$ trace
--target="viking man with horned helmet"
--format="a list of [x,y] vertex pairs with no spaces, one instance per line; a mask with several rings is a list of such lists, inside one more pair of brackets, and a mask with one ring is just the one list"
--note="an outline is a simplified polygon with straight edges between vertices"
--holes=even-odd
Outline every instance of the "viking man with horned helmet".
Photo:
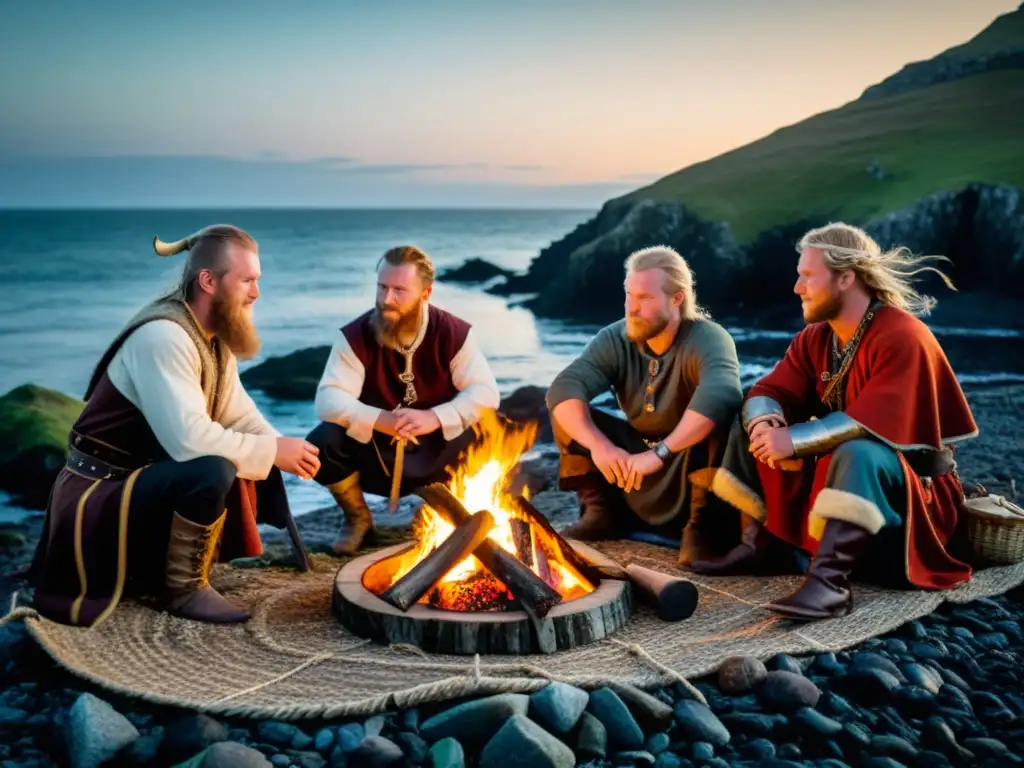
[[320,470],[316,448],[302,439],[282,437],[261,414],[239,381],[237,361],[253,357],[261,344],[251,318],[261,273],[256,242],[244,231],[229,225],[209,226],[178,242],[164,243],[154,238],[154,248],[161,257],[189,251],[179,287],[142,308],[116,337],[94,370],[85,395],[86,405],[70,432],[67,462],[55,480],[30,578],[36,589],[35,608],[52,621],[90,627],[107,618],[123,595],[155,597],[160,608],[188,619],[222,623],[243,621],[250,617],[209,585],[212,562],[262,553],[257,523],[265,523],[294,532],[281,471],[309,479]]
[[963,489],[956,471],[952,446],[979,433],[973,415],[945,354],[930,329],[916,316],[929,311],[936,302],[913,289],[909,277],[923,269],[945,276],[902,248],[885,251],[864,231],[840,222],[806,232],[796,247],[800,255],[794,292],[800,297],[806,327],[796,335],[782,360],[749,391],[710,490],[743,513],[742,540],[725,557],[692,562],[692,570],[705,574],[800,572],[804,552],[812,555],[803,584],[796,592],[767,606],[784,618],[807,621],[841,616],[852,610],[850,575],[892,587],[949,589],[971,579],[972,568],[957,557],[955,532],[963,510]]

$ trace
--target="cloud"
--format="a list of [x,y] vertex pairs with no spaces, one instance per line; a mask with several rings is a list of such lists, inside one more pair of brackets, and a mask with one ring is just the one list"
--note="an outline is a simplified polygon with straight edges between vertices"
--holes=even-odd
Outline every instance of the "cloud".
[[510,164],[502,166],[505,170],[513,171],[532,172],[547,170],[546,166],[531,164]]

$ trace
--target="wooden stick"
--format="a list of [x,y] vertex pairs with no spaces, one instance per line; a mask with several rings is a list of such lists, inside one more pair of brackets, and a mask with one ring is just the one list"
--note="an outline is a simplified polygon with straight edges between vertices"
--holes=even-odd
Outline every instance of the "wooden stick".
[[[527,611],[543,617],[563,599],[553,587],[543,581],[513,555],[488,537],[472,552],[487,569],[507,587]],[[414,492],[452,525],[458,525],[470,515],[459,500],[441,482],[419,488]]]
[[606,566],[598,568],[580,555],[551,525],[549,521],[526,499],[520,496],[514,498],[512,503],[518,513],[524,517],[530,524],[539,528],[552,540],[557,555],[572,567],[595,588],[600,584],[602,577],[625,581],[628,577],[625,571]]
[[405,612],[413,605],[455,566],[472,553],[487,536],[494,526],[494,518],[488,510],[482,510],[467,518],[437,547],[383,593],[380,598]]
[[658,617],[666,621],[677,621],[688,618],[695,611],[698,601],[698,590],[692,582],[631,563],[625,569],[630,579],[642,598],[655,607]]
[[528,522],[513,518],[510,522],[517,558],[525,565],[532,568],[533,564],[533,544],[530,526]]

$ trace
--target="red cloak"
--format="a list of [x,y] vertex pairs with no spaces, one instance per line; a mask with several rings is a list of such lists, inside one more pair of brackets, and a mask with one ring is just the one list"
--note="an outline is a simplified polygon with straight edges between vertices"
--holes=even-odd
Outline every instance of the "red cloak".
[[[866,329],[847,376],[844,413],[896,451],[903,468],[906,491],[905,532],[906,577],[913,586],[946,590],[971,579],[972,567],[950,555],[948,548],[963,510],[963,489],[955,471],[934,476],[926,482],[911,469],[903,452],[914,449],[936,449],[978,435],[978,427],[944,351],[928,327],[916,317],[895,307],[880,307]],[[809,325],[795,337],[783,359],[747,395],[772,397],[783,407],[788,424],[805,421],[824,410],[821,399],[826,383],[820,374],[829,370],[832,331],[826,322]],[[756,462],[764,494],[765,526],[775,535],[814,554],[819,542],[808,532],[809,513],[825,481],[831,454],[805,458],[801,471],[785,471]]]

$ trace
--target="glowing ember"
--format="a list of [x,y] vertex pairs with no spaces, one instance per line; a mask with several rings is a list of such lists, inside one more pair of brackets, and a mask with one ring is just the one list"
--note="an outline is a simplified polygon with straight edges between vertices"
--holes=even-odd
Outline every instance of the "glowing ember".
[[[559,550],[548,533],[536,526],[512,522],[524,519],[516,512],[508,491],[511,475],[521,457],[532,445],[536,437],[536,425],[506,427],[493,412],[487,412],[475,428],[478,438],[462,458],[459,471],[449,481],[448,488],[470,514],[487,509],[493,515],[495,524],[488,537],[515,557],[562,596],[563,601],[575,599],[593,591],[594,587],[558,554]],[[486,569],[475,556],[469,555],[455,565],[421,598],[420,603],[447,610],[506,610],[513,599],[507,587]],[[423,504],[415,526],[416,547],[392,559],[395,564],[389,578],[366,587],[379,594],[410,571],[445,540],[455,528],[429,506]]]

